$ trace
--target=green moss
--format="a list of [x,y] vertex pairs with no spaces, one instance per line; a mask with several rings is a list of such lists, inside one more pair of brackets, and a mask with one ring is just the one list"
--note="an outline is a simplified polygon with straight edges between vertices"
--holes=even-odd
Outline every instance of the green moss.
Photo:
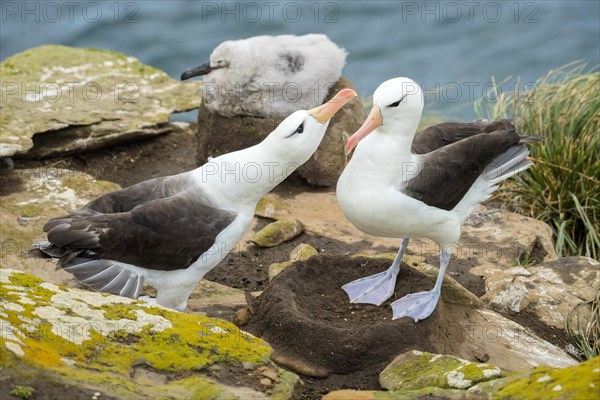
[[[381,386],[389,390],[415,390],[428,387],[436,387],[448,389],[465,389],[478,382],[486,381],[501,376],[500,369],[484,364],[470,362],[451,356],[414,352],[404,354],[404,360],[391,365],[382,372],[380,378]],[[486,377],[485,370],[489,371]]]
[[288,206],[282,201],[269,195],[267,195],[259,200],[256,207],[255,212],[256,215],[264,218],[275,219],[275,220],[289,217],[291,213]]
[[273,247],[285,242],[286,241],[291,240],[303,233],[305,228],[300,220],[293,218],[284,218],[271,223],[266,226],[254,235],[250,240],[259,246],[264,247]]
[[32,217],[40,215],[43,213],[43,208],[37,205],[33,204],[29,204],[27,205],[21,206],[19,209],[19,214],[24,217]]
[[118,304],[111,304],[109,305],[104,305],[100,307],[104,312],[104,316],[106,319],[113,320],[129,319],[134,321],[137,320],[137,315],[130,306]]
[[597,399],[600,388],[600,355],[576,366],[560,369],[545,367],[539,367],[532,370],[520,379],[511,380],[493,394],[492,399],[515,400],[539,399],[543,398],[547,400],[560,399]]
[[299,261],[308,259],[309,258],[318,254],[318,251],[311,245],[304,243],[299,244],[294,250],[294,253],[291,258],[295,261]]
[[31,387],[25,386],[15,386],[10,392],[11,396],[23,399],[29,399],[35,390]]
[[287,262],[274,263],[270,264],[268,268],[268,272],[269,280],[273,279],[283,271],[293,264],[293,261],[285,261]]
[[10,243],[14,244],[16,251],[22,251],[29,247],[37,235],[29,229],[29,230],[20,226],[15,226],[10,223],[4,223],[0,225],[0,231],[2,239],[4,249],[7,249]]
[[21,273],[14,273],[9,275],[8,279],[12,285],[27,288],[37,288],[44,281],[39,278],[29,274]]
[[90,192],[97,194],[105,193],[121,189],[118,185],[111,182],[93,179],[91,176],[79,173],[71,173],[62,180],[63,185],[76,191],[79,193],[84,192]]

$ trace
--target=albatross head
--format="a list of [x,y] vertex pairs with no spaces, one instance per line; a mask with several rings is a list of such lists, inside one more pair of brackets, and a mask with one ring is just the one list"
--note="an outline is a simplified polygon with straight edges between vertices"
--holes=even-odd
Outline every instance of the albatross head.
[[238,45],[236,41],[225,41],[215,48],[211,54],[209,60],[197,67],[185,71],[181,76],[181,80],[186,80],[198,76],[206,75],[214,71],[230,67],[232,63],[238,67],[245,65],[237,59],[245,59],[248,48]]
[[332,117],[338,111],[349,101],[357,95],[355,91],[351,89],[342,89],[330,100],[324,104],[309,110],[300,110],[293,113],[282,121],[274,131],[270,133],[263,143],[268,146],[270,152],[280,156],[291,162],[295,162],[299,165],[307,161],[317,148],[321,141]]
[[412,135],[411,129],[403,130],[399,127],[403,125],[416,128],[420,119],[423,108],[423,95],[420,86],[410,78],[400,77],[383,82],[375,91],[373,97],[373,107],[366,120],[363,124],[350,138],[347,145],[349,152],[365,137],[374,130],[381,126],[383,130],[389,131],[396,134],[405,132]]

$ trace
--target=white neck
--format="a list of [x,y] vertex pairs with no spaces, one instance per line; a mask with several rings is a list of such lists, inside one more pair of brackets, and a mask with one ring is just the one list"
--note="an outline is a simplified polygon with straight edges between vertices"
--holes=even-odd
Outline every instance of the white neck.
[[253,212],[257,202],[268,192],[280,183],[298,167],[301,163],[288,160],[278,157],[262,142],[252,147],[220,156],[215,158],[193,171],[197,181],[208,191],[219,198],[220,205],[234,209],[249,208]]

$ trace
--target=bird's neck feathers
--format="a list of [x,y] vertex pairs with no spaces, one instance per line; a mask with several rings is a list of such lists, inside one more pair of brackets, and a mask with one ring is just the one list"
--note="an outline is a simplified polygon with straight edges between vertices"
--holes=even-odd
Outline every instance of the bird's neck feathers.
[[273,152],[262,142],[254,146],[217,157],[209,161],[201,167],[194,171],[197,180],[201,180],[201,184],[213,192],[219,192],[221,198],[226,198],[232,205],[252,208],[252,213],[258,201],[267,193],[280,183],[300,165],[296,162],[284,159]]
[[393,123],[385,123],[374,131],[360,142],[356,149],[355,157],[375,157],[377,161],[391,166],[396,162],[404,162],[412,157],[411,148],[418,126],[420,118],[411,118]]

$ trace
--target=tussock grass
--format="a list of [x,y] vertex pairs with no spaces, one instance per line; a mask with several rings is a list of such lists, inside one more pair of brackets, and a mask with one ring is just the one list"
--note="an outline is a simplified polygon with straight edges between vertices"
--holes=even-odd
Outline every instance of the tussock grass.
[[[600,72],[597,67],[589,70],[583,62],[576,62],[551,71],[537,81],[530,90],[490,94],[476,103],[475,110],[479,117],[492,119],[512,118],[520,134],[546,136],[546,142],[531,145],[534,166],[504,183],[504,190],[498,191],[496,197],[509,208],[547,222],[552,225],[558,256],[583,255],[597,259],[600,255]],[[492,103],[486,99],[496,99]]]
[[566,320],[566,328],[567,334],[570,340],[586,359],[590,359],[596,356],[600,355],[600,288],[599,288],[594,299],[577,304],[568,314]]

